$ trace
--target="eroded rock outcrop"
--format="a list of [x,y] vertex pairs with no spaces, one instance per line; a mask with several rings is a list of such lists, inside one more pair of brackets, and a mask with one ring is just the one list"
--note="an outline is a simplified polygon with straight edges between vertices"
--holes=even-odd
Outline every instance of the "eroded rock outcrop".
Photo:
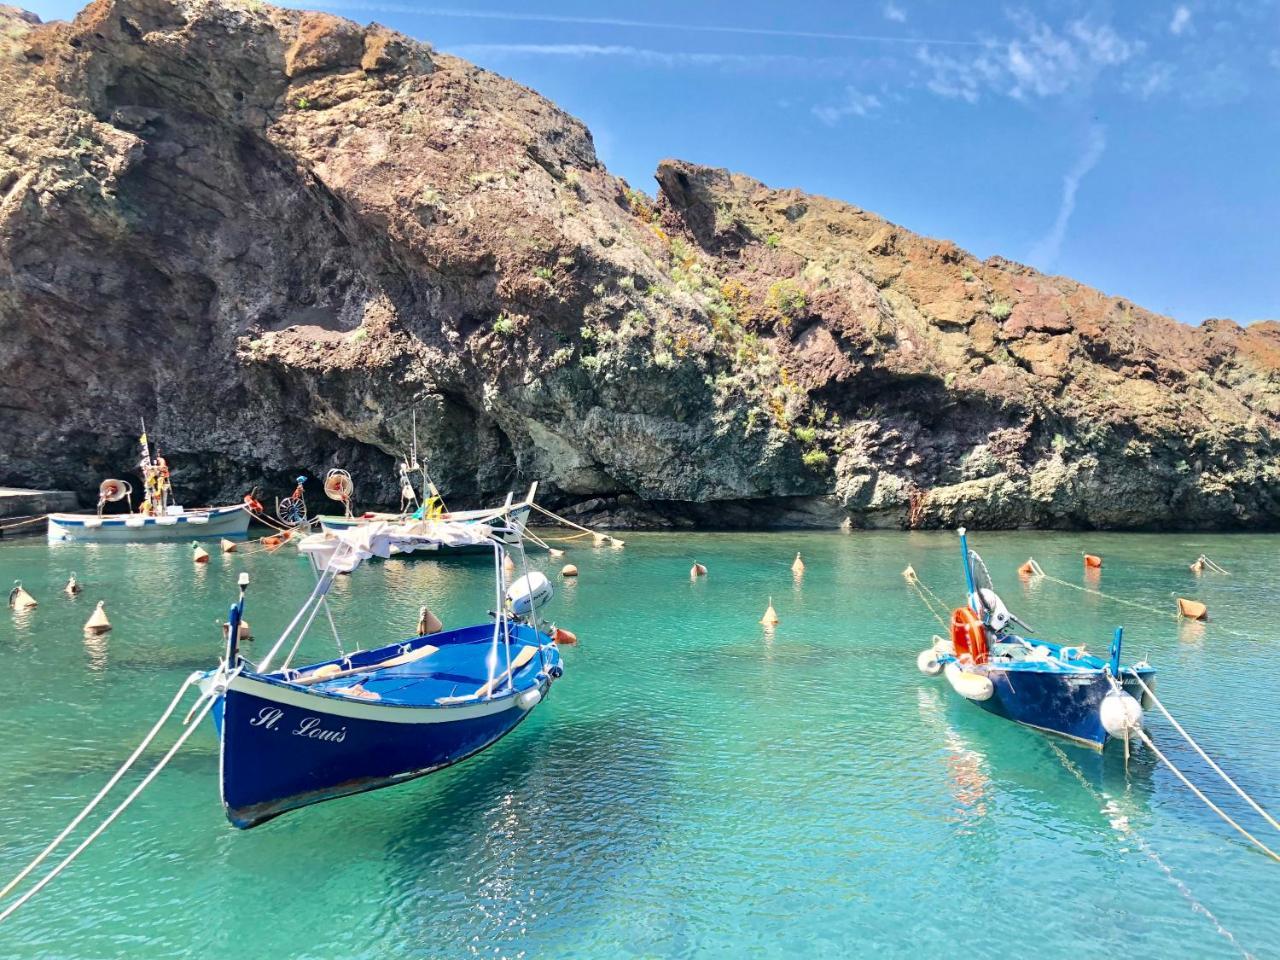
[[386,29],[319,14],[204,0],[97,0],[68,25],[0,9],[0,482],[89,489],[130,462],[140,414],[178,467],[177,487],[212,498],[237,497],[253,483],[280,490],[297,470],[351,469],[362,501],[394,500],[392,457],[405,448],[413,408],[436,480],[454,502],[477,502],[540,478],[545,498],[623,523],[931,525],[1274,526],[1277,522],[1280,325],[1213,321],[1192,329],[1076,283],[997,259],[983,261],[848,205],[673,160],[660,166],[654,202],[603,169],[584,126],[529,90]]

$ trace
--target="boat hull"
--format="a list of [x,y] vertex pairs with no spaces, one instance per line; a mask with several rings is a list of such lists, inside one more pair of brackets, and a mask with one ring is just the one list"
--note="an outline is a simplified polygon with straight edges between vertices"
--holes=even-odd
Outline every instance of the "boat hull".
[[[533,664],[527,681],[497,697],[447,704],[409,705],[322,694],[268,675],[242,674],[234,677],[211,711],[221,739],[221,791],[226,816],[237,827],[250,828],[286,812],[312,804],[404,782],[455,764],[491,746],[522,722],[550,689],[551,676]],[[549,662],[559,664],[553,645],[548,650]]]
[[251,517],[242,505],[186,511],[182,514],[158,517],[137,514],[97,516],[80,514],[50,514],[48,520],[48,538],[49,542],[70,541],[133,543],[223,538],[242,538],[246,536]]
[[[1110,738],[1101,722],[1101,703],[1112,688],[1106,676],[1099,671],[1061,673],[1003,668],[991,666],[982,672],[992,681],[993,693],[989,699],[971,701],[988,712],[1040,730],[1060,735],[1098,750],[1102,749]],[[1144,695],[1136,679],[1126,674],[1122,685],[1124,690],[1142,703]],[[1154,686],[1154,671],[1139,671],[1147,686]]]
[[[404,515],[378,514],[369,517],[344,517],[329,515],[322,515],[317,518],[324,533],[338,533],[379,520],[399,521],[404,519]],[[443,544],[433,551],[419,551],[418,555],[428,556],[433,555],[441,556],[478,555],[492,556],[493,548],[487,544],[452,546]],[[523,531],[530,509],[527,505],[512,510],[510,516],[510,526]],[[512,546],[520,541],[520,535],[516,533],[503,533],[499,539]]]

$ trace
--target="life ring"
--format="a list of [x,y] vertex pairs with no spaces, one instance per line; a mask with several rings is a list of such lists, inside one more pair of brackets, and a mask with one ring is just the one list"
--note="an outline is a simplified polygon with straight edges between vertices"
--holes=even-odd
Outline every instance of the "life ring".
[[985,627],[975,612],[967,606],[953,610],[951,621],[951,639],[957,658],[969,657],[974,664],[982,664],[988,660],[988,645]]
[[263,507],[261,503],[251,493],[244,495],[243,502],[249,511],[256,513],[263,513]]

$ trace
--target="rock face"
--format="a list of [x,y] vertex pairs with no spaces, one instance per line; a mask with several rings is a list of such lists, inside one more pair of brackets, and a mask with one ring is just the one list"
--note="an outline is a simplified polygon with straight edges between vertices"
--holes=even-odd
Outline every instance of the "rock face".
[[258,4],[199,0],[96,0],[72,23],[44,24],[10,7],[0,12],[0,483],[91,490],[133,462],[139,416],[175,466],[174,484],[186,500],[237,498],[252,485],[283,494],[294,474],[341,466],[352,472],[361,504],[395,500],[394,461],[408,446],[412,410],[435,481],[456,505],[485,502],[539,478],[544,499],[617,524],[936,526],[1248,527],[1280,522],[1276,443],[1280,421],[1280,325],[1213,321],[1192,329],[1095,290],[996,258],[982,263],[949,242],[926,239],[859,208],[673,160],[660,165],[655,202],[604,170],[583,125],[528,89],[381,27]]

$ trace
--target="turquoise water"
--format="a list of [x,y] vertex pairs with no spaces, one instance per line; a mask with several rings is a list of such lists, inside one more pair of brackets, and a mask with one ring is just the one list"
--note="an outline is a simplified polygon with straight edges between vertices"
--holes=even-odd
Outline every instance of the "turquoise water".
[[[561,583],[550,609],[583,643],[565,650],[566,675],[528,722],[484,755],[420,781],[296,812],[247,833],[229,827],[218,803],[216,741],[211,727],[199,732],[131,809],[85,855],[0,930],[0,956],[73,958],[194,956],[415,958],[993,956],[1263,957],[1280,955],[1280,866],[1248,847],[1148,756],[1097,755],[986,715],[915,669],[915,656],[938,626],[899,574],[908,562],[951,604],[962,596],[954,534],[784,534],[628,535],[626,549],[573,548],[580,579]],[[130,752],[188,673],[214,665],[221,645],[217,629],[241,569],[252,575],[247,617],[261,639],[281,629],[310,588],[307,567],[295,554],[214,556],[207,568],[192,565],[189,546],[96,547],[0,539],[0,585],[20,577],[41,605],[26,616],[0,610],[0,876],[6,881],[53,836]],[[1125,623],[1128,660],[1146,655],[1158,668],[1163,700],[1263,805],[1279,811],[1280,693],[1268,660],[1280,639],[1280,580],[1274,536],[978,534],[976,540],[1008,605],[1050,637],[1074,636],[1104,650],[1114,624]],[[451,627],[482,618],[491,604],[491,565],[414,559],[368,565],[337,586],[333,607],[343,634],[367,647],[409,634],[424,602]],[[1213,620],[1191,625],[1044,582],[1021,585],[1013,570],[1032,553],[1050,573],[1082,586],[1081,550],[1103,554],[1100,589],[1169,611],[1177,594],[1207,601]],[[1160,717],[1149,722],[1161,749],[1198,775],[1203,769]],[[1220,785],[1209,794],[1266,841],[1280,838]],[[85,640],[80,628],[101,598],[116,629],[101,640]],[[1186,567],[1203,550],[1233,573],[1196,578]],[[303,654],[331,656],[328,632],[316,631]],[[73,601],[58,592],[73,569],[87,589]],[[769,633],[757,623],[771,596],[782,623]],[[798,549],[808,568],[797,580],[788,568]],[[690,583],[692,560],[707,564],[709,577]]]

